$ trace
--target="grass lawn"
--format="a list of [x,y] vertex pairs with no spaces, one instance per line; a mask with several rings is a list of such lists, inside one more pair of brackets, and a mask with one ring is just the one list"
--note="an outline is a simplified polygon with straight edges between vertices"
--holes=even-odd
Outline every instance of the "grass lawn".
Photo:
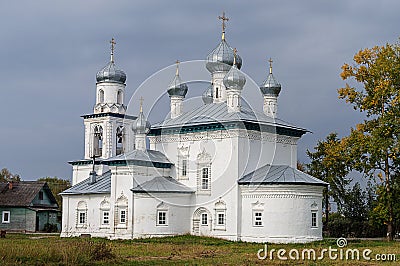
[[[343,260],[330,260],[328,252],[325,253],[324,259],[318,260],[322,250],[330,246],[337,249],[336,240],[330,239],[307,244],[268,244],[268,251],[276,250],[273,254],[273,260],[268,259],[262,260],[258,259],[257,250],[264,248],[264,244],[234,242],[211,238],[185,235],[173,237],[130,240],[115,240],[75,238],[61,238],[57,236],[13,234],[7,234],[6,239],[0,239],[0,265],[141,265],[280,265],[398,265],[398,262],[367,261],[362,258],[362,252],[367,248],[371,250],[370,258],[375,259],[375,254],[396,254],[396,259],[400,262],[400,242],[368,241],[353,240],[349,241],[347,246],[343,248]],[[360,260],[345,260],[345,253],[347,249],[358,249],[360,253]],[[307,260],[309,254],[305,252],[306,260],[301,259],[303,249],[315,249],[317,260]],[[292,248],[299,251],[300,260],[293,260],[289,258],[289,252]],[[276,252],[280,249],[285,249],[286,253],[281,255],[288,257],[287,261],[279,260]],[[339,251],[333,254],[340,255]],[[296,255],[294,250],[292,256]]]

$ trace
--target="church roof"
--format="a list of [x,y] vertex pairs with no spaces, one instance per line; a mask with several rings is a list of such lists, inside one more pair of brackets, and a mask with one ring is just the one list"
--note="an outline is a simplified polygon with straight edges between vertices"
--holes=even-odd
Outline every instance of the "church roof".
[[152,150],[144,150],[146,151],[138,150],[134,150],[124,154],[123,154],[110,158],[103,160],[103,164],[111,165],[120,164],[127,164],[127,162],[137,165],[140,165],[152,167],[152,166],[160,168],[170,168],[172,164],[164,154],[158,151]]
[[305,173],[289,166],[285,165],[265,165],[239,179],[238,182],[240,185],[255,184],[288,184],[307,185],[326,186],[329,184],[323,181]]
[[[182,131],[186,127],[201,125],[207,125],[219,123],[221,124],[225,124],[233,122],[246,122],[263,126],[275,127],[277,128],[290,130],[294,135],[300,136],[308,131],[306,129],[297,127],[286,122],[280,119],[274,119],[268,116],[263,113],[259,113],[246,107],[242,107],[240,112],[228,112],[226,103],[210,103],[194,109],[175,118],[169,118],[162,122],[157,123],[153,125],[150,131],[150,135],[159,135],[161,129],[178,128]],[[168,131],[163,131],[162,134],[168,134]],[[276,131],[279,135],[279,130]]]
[[107,171],[102,175],[97,177],[96,182],[92,184],[91,184],[89,176],[87,179],[86,179],[66,190],[59,194],[64,195],[86,194],[109,194],[111,191],[111,171]]
[[163,176],[157,176],[152,179],[141,184],[131,189],[132,192],[137,193],[195,193],[195,191],[179,182],[173,178],[168,176],[169,177]]

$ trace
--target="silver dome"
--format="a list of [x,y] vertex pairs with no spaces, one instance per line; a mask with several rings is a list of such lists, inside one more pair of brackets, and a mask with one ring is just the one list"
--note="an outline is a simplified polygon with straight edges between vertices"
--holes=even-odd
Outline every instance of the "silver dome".
[[211,104],[213,101],[213,85],[211,84],[203,94],[202,97],[202,101],[203,99],[204,104]]
[[272,73],[270,73],[265,81],[261,84],[260,89],[263,95],[267,95],[271,96],[278,97],[281,90],[281,84],[279,84],[275,78]]
[[[206,66],[207,70],[212,73],[218,71],[229,71],[229,70],[233,64],[234,60],[234,54],[233,50],[225,40],[226,39],[222,39],[218,46],[208,55],[206,61],[207,61]],[[242,65],[242,61],[241,57],[237,54],[236,55],[237,68],[240,69]]]
[[177,72],[174,78],[168,87],[167,93],[168,91],[169,96],[180,96],[185,97],[188,91],[188,87],[187,84],[182,82],[178,71]]
[[243,73],[237,68],[236,64],[234,64],[229,71],[225,76],[223,80],[223,82],[227,90],[242,90],[246,82],[246,79]]
[[113,61],[110,61],[109,63],[96,74],[96,79],[98,83],[107,82],[113,82],[118,83],[125,84],[126,79],[126,75],[124,71],[121,70],[116,67]]
[[146,134],[149,132],[151,125],[146,119],[142,111],[143,110],[141,110],[138,117],[135,122],[132,126],[132,130],[137,134]]

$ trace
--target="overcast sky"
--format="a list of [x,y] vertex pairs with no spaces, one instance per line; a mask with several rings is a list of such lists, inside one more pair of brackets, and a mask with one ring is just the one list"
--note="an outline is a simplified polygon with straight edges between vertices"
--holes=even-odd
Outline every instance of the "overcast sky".
[[[229,19],[226,37],[230,45],[237,48],[243,60],[242,70],[259,84],[267,76],[267,58],[272,57],[274,61],[274,75],[283,86],[279,99],[279,118],[310,130],[300,141],[298,151],[299,161],[307,162],[305,151],[313,148],[318,140],[335,131],[341,136],[348,134],[349,128],[363,117],[337,97],[337,89],[344,85],[339,75],[341,64],[351,61],[353,56],[359,49],[396,42],[400,34],[400,1],[395,0],[367,1],[363,0],[341,1],[181,1],[71,1],[0,1],[0,79],[0,115],[1,119],[0,142],[0,168],[6,167],[26,180],[31,180],[46,176],[71,177],[71,168],[67,161],[81,159],[83,155],[83,123],[80,115],[91,113],[95,100],[95,74],[109,61],[109,41],[113,36],[117,42],[115,59],[117,65],[127,73],[127,100],[133,95],[136,88],[152,74],[170,65],[177,59],[183,61],[204,59],[220,40],[221,23],[217,18],[224,9]],[[254,97],[262,97],[259,91],[253,91]]]

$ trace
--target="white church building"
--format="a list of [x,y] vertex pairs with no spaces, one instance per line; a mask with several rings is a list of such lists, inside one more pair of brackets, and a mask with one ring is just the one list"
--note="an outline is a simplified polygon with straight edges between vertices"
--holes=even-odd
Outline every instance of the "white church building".
[[245,75],[240,71],[242,59],[228,44],[225,38],[225,16],[221,16],[223,23],[222,37],[216,48],[207,56],[205,66],[211,74],[210,85],[203,95],[203,104],[184,113],[185,96],[190,88],[181,80],[178,68],[171,84],[165,86],[170,98],[170,116],[164,121],[151,125],[147,121],[141,106],[138,116],[127,115],[124,103],[126,74],[116,67],[114,60],[114,41],[112,41],[111,61],[96,74],[96,103],[92,114],[83,115],[85,136],[84,159],[70,162],[73,168],[72,187],[61,193],[63,198],[62,237],[88,235],[113,239],[127,239],[188,234],[209,236],[238,241],[289,243],[322,240],[322,192],[327,183],[297,170],[297,143],[306,130],[283,121],[277,118],[277,99],[282,87],[273,76],[271,62],[268,76],[260,86],[260,96],[265,100],[259,112],[245,107],[241,102],[241,94],[246,81]]

